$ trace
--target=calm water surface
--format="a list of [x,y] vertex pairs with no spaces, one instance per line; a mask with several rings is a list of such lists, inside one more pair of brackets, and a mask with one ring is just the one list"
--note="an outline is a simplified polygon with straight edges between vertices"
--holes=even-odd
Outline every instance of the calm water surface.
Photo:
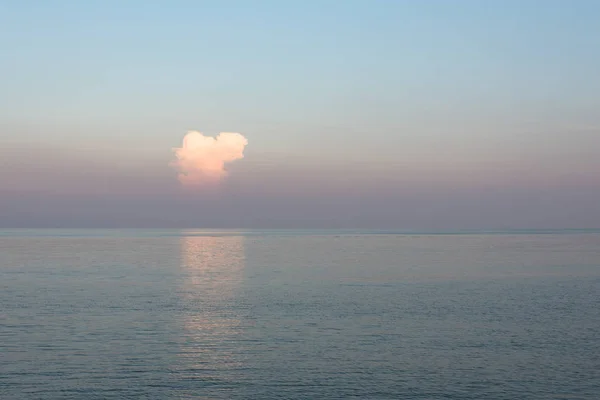
[[443,235],[345,232],[207,231],[0,231],[0,399],[295,399],[600,399],[600,234],[594,232]]

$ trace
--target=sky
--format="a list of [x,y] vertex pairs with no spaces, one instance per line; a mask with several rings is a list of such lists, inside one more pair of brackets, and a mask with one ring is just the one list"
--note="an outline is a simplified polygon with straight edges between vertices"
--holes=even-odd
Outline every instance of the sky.
[[[586,1],[367,0],[243,1],[147,1],[135,0],[73,1],[9,0],[0,4],[0,227],[332,228],[353,228],[426,230],[538,228],[600,228],[600,2]],[[247,141],[242,153],[223,165],[218,181],[187,186],[173,164],[185,135],[192,130],[214,138],[222,132],[240,133]]]

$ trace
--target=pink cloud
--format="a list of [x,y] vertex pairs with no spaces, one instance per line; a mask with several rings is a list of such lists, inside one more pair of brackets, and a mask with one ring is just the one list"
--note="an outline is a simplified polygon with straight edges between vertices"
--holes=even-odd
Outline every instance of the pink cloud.
[[184,138],[182,147],[173,149],[177,159],[173,161],[170,165],[178,171],[178,179],[185,186],[192,186],[218,182],[227,175],[226,164],[244,157],[243,152],[245,147],[248,143],[247,139],[242,135],[238,133],[222,132],[215,137],[205,136],[201,132],[195,131],[189,131]]

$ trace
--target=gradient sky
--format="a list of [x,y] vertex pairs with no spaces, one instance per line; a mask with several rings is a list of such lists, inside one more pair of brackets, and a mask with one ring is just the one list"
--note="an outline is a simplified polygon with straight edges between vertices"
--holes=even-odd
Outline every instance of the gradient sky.
[[[0,227],[346,227],[419,229],[516,228],[600,228],[600,1],[403,1],[399,0],[215,1],[49,1],[17,0],[0,2]],[[188,129],[215,135],[222,131],[243,133],[249,140],[244,159],[230,165],[230,174],[218,188],[182,192],[174,170],[168,166]]]

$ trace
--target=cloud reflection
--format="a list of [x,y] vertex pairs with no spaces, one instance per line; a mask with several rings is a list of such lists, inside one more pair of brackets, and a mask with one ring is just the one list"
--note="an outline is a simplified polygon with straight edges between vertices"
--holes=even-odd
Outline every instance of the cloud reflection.
[[244,237],[184,237],[181,239],[182,263],[184,280],[181,292],[185,311],[183,325],[185,331],[181,356],[183,372],[191,377],[203,379],[223,379],[223,372],[239,369],[241,363],[240,357],[236,355],[239,345],[239,337],[242,330],[239,313],[239,293],[243,279],[244,265]]

